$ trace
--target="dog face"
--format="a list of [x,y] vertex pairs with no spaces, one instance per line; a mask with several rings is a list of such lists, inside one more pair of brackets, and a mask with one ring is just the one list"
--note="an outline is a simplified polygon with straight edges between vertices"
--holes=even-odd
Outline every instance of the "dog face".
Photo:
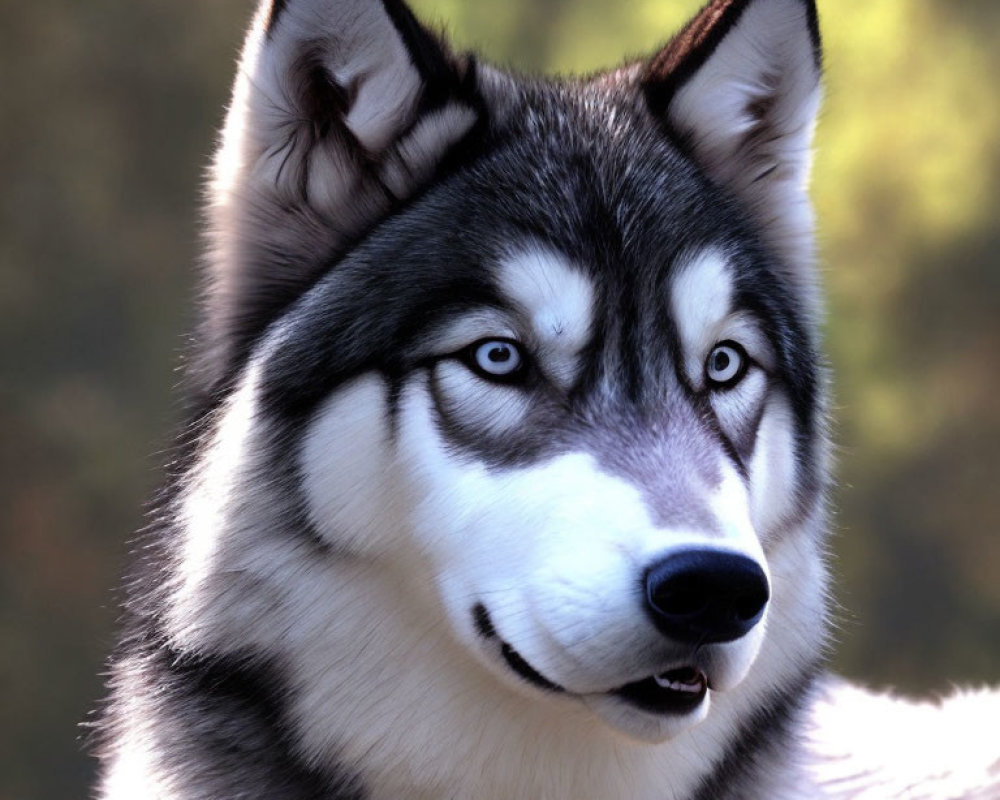
[[[262,10],[249,40],[216,170],[212,280],[198,380],[215,405],[213,430],[180,501],[180,515],[194,521],[216,508],[209,549],[189,526],[172,604],[175,631],[228,630],[274,652],[294,652],[292,586],[302,574],[287,538],[245,556],[246,529],[298,527],[326,549],[322,558],[349,559],[386,590],[382,613],[442,621],[450,637],[495,682],[554,704],[582,703],[611,727],[648,742],[675,736],[707,716],[712,695],[737,689],[768,640],[788,642],[790,556],[818,514],[822,444],[821,372],[815,349],[810,217],[804,190],[810,132],[818,95],[818,42],[813,4],[796,0],[713,2],[655,58],[589,80],[548,84],[517,79],[451,54],[398,3],[291,0]],[[250,575],[261,606],[223,623],[226,574]]]
[[[660,738],[707,713],[707,685],[719,691],[736,684],[750,666],[766,627],[767,564],[763,548],[793,516],[803,465],[794,442],[815,366],[810,352],[787,350],[769,333],[799,325],[788,298],[770,291],[749,300],[763,276],[754,265],[751,245],[739,250],[731,233],[625,266],[626,253],[600,254],[600,232],[590,252],[567,256],[555,226],[543,239],[529,238],[521,219],[490,253],[474,235],[470,249],[447,256],[476,269],[442,272],[440,260],[408,257],[390,236],[390,250],[363,261],[401,268],[418,295],[443,282],[448,289],[431,297],[429,306],[403,304],[410,323],[388,338],[387,364],[339,383],[309,416],[299,459],[311,522],[325,540],[412,571],[422,564],[458,636],[504,681],[584,699],[613,723],[643,737]],[[706,561],[668,582],[667,614],[656,612],[653,572],[694,553]],[[460,239],[458,226],[467,220],[457,205],[442,214],[444,240]],[[304,329],[287,332],[289,343],[327,341],[335,348],[338,337]],[[734,608],[708,608],[716,601],[688,583],[707,584],[724,597],[732,587]],[[744,602],[753,626],[714,625],[710,617],[739,615]],[[327,308],[342,291],[316,293],[317,308]],[[286,362],[301,365],[309,354],[301,351]],[[278,368],[264,383],[279,386]]]

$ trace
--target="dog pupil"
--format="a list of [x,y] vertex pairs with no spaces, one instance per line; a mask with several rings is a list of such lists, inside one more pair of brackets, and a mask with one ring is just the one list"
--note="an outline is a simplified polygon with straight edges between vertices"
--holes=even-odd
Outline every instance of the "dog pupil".
[[488,358],[491,362],[498,363],[508,361],[510,352],[508,347],[502,346],[498,346],[491,349],[488,354]]

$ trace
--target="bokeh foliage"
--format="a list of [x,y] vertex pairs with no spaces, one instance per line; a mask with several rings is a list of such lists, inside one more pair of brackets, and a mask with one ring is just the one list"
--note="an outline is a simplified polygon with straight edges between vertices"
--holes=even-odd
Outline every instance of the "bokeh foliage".
[[[0,745],[0,799],[82,797],[90,772],[74,728],[101,693],[97,673],[112,640],[115,586],[130,532],[141,526],[141,503],[158,481],[160,455],[176,417],[175,369],[190,319],[197,249],[197,199],[250,4],[248,0],[170,3],[148,0],[42,0],[0,6],[0,322],[0,642],[0,677],[7,716]],[[836,438],[841,447],[834,548],[841,589],[839,670],[874,683],[917,691],[1000,678],[1000,495],[995,488],[1000,455],[1000,220],[1000,92],[1000,4],[986,0],[819,0],[826,45],[827,101],[819,130],[815,190],[829,303],[828,343],[836,376]],[[461,47],[477,47],[495,60],[529,70],[590,71],[655,47],[698,6],[697,0],[417,0],[423,18],[444,25]]]

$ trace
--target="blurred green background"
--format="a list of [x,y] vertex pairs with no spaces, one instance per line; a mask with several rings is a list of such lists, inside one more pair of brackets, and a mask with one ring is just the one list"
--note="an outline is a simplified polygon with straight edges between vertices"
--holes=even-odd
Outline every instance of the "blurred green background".
[[[198,241],[198,198],[250,6],[249,0],[40,0],[0,6],[0,537],[0,709],[0,800],[84,797],[92,768],[80,750],[77,726],[102,692],[97,674],[112,641],[113,594],[130,534],[142,524],[142,503],[158,482],[161,457],[176,418],[175,371],[191,317]],[[840,601],[838,670],[880,686],[923,692],[1000,679],[1000,368],[1000,217],[1000,4],[990,0],[819,0],[826,45],[827,98],[818,136],[815,188],[829,301],[828,343],[836,375],[836,431],[840,460],[834,547]],[[698,0],[417,0],[423,19],[445,25],[460,46],[481,48],[494,60],[532,70],[589,71],[653,49],[699,5]]]

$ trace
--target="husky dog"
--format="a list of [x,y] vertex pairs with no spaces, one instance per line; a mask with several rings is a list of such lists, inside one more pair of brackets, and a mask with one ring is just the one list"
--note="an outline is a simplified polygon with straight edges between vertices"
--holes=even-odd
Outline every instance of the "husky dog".
[[809,721],[826,719],[839,731],[844,691],[861,710],[883,702],[821,678],[826,643],[825,497],[830,478],[812,217],[807,191],[812,132],[820,98],[821,39],[813,0],[712,0],[667,46],[647,60],[582,80],[542,81],[513,75],[451,51],[398,0],[266,0],[258,11],[245,46],[210,188],[207,284],[199,343],[189,367],[190,418],[127,587],[124,626],[102,724],[101,798],[205,798],[702,800],[838,796],[880,785],[889,797],[899,774],[843,758],[854,732],[822,739]]

